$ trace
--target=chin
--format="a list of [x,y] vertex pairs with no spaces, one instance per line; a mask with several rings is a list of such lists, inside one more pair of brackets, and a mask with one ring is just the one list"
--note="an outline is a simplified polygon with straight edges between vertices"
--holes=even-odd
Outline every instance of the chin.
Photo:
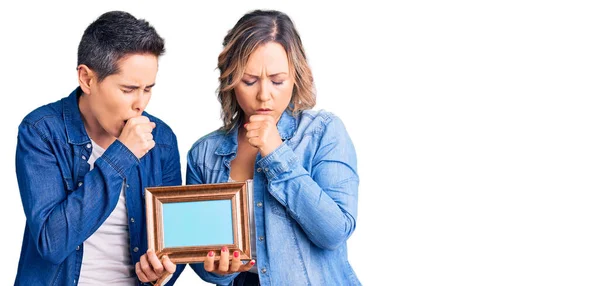
[[108,133],[112,136],[116,138],[118,138],[121,134],[123,130],[123,128],[117,128],[107,132]]

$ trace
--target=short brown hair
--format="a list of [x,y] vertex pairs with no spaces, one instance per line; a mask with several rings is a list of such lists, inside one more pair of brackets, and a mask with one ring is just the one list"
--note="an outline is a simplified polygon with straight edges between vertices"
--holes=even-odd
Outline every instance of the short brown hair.
[[234,87],[241,81],[249,56],[260,46],[270,42],[275,42],[281,44],[286,52],[291,70],[291,75],[295,81],[289,110],[296,114],[302,110],[311,109],[316,103],[312,72],[308,64],[305,52],[299,35],[291,19],[284,13],[277,11],[270,11],[256,10],[244,15],[226,35],[223,42],[223,49],[218,58],[218,67],[220,71],[218,94],[218,98],[222,108],[221,115],[223,122],[222,130],[231,131],[237,123],[243,119],[243,112],[235,97]]

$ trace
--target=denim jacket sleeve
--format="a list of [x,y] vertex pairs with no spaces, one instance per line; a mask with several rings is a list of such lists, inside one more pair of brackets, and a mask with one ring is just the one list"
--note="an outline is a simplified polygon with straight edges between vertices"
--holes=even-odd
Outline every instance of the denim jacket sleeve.
[[359,179],[357,173],[356,153],[350,138],[341,120],[336,117],[331,117],[332,121],[327,122],[311,164],[311,174],[306,170],[293,150],[285,143],[270,154],[258,161],[258,165],[264,170],[268,181],[268,192],[285,207],[290,215],[301,227],[312,242],[319,247],[331,250],[335,249],[347,240],[354,230],[356,221],[358,188]]
[[115,141],[95,163],[95,168],[86,174],[80,187],[74,186],[72,192],[68,193],[63,180],[64,173],[70,176],[66,166],[59,164],[57,157],[63,153],[50,143],[51,137],[36,126],[24,121],[19,127],[16,155],[16,168],[18,184],[27,221],[27,226],[32,234],[37,250],[44,259],[56,264],[61,263],[79,245],[99,228],[117,204],[126,173],[132,168],[139,164],[139,160],[119,140]]
[[[233,274],[229,275],[220,275],[208,272],[204,268],[204,263],[195,263],[190,265],[195,272],[206,282],[213,283],[219,285],[231,285],[238,273]],[[199,184],[204,184],[200,173],[202,170],[197,169],[196,166],[198,166],[190,152],[187,159],[186,185]]]

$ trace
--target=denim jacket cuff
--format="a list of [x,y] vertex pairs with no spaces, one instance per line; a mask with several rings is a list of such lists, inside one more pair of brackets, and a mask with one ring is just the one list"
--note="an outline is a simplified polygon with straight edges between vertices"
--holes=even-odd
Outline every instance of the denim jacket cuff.
[[264,172],[268,180],[274,179],[281,174],[291,171],[298,163],[298,159],[296,155],[293,151],[287,144],[283,143],[274,151],[270,154],[263,158],[258,161],[258,165]]
[[209,272],[207,272],[208,277],[206,277],[206,282],[213,283],[217,285],[228,285],[237,277],[239,273],[235,273],[231,274],[221,275]]
[[138,165],[140,161],[123,143],[117,140],[109,146],[104,153],[98,160],[103,160],[116,170],[120,176],[124,179],[126,178],[126,174],[130,168],[134,167]]

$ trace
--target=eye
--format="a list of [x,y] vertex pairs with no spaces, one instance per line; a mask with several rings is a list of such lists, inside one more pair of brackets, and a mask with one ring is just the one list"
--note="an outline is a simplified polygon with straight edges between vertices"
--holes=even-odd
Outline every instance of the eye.
[[275,85],[279,85],[283,84],[283,81],[277,82],[278,81],[273,81],[271,82]]
[[133,92],[133,89],[126,89],[122,90],[124,92],[122,93],[128,94]]
[[250,81],[242,80],[245,85],[250,86],[254,85],[255,82],[256,84],[256,80],[251,82]]
[[151,88],[149,89],[145,89],[144,92],[146,93],[150,93],[151,92]]

